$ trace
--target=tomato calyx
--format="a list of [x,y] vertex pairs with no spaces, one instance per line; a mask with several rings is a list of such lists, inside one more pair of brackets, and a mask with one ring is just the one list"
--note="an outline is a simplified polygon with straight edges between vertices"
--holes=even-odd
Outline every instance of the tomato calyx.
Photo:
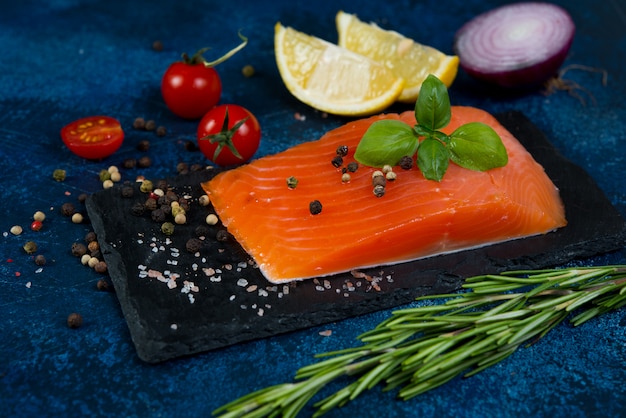
[[225,61],[231,57],[246,46],[248,42],[248,38],[242,35],[239,31],[238,35],[242,42],[237,46],[229,51],[225,54],[217,59],[213,61],[207,61],[202,55],[211,48],[208,47],[202,48],[196,52],[190,57],[187,53],[182,53],[182,58],[184,63],[190,65],[203,64],[206,68],[211,68]]
[[235,146],[232,138],[239,129],[250,117],[245,117],[234,124],[232,128],[228,129],[229,121],[229,117],[228,108],[225,109],[224,120],[220,132],[203,137],[201,140],[209,140],[210,143],[218,145],[213,155],[213,161],[216,161],[220,153],[225,146],[231,151],[234,156],[242,160],[243,158]]

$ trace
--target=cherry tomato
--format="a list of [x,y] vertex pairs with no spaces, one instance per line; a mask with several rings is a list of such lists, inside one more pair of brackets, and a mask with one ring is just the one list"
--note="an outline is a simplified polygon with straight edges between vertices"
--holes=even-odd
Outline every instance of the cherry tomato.
[[229,104],[217,106],[207,112],[200,122],[197,131],[198,145],[203,154],[211,161],[222,166],[238,165],[248,161],[258,149],[261,136],[260,126],[254,115],[246,109],[238,105]]
[[66,146],[74,153],[79,156],[88,159],[101,159],[109,156],[119,149],[122,144],[124,137],[124,133],[118,120],[108,116],[91,116],[79,119],[63,127],[61,131],[61,137]]
[[215,68],[205,66],[204,61],[194,61],[194,57],[185,61],[172,63],[165,72],[161,84],[161,90],[163,98],[167,106],[174,114],[185,119],[199,119],[219,102],[222,90],[221,80]]

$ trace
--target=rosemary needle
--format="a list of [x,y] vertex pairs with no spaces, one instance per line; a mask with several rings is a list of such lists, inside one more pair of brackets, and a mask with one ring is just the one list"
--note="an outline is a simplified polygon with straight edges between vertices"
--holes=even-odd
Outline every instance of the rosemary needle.
[[336,407],[340,407],[377,385],[383,385],[384,390],[398,389],[398,398],[408,399],[439,386],[460,375],[469,377],[507,358],[523,345],[529,345],[546,335],[549,331],[569,317],[572,324],[577,326],[599,315],[626,306],[626,265],[593,267],[513,271],[495,275],[476,276],[468,278],[462,287],[466,290],[459,293],[421,297],[416,300],[437,299],[442,303],[397,310],[374,328],[360,335],[361,346],[320,354],[325,359],[298,369],[294,383],[284,383],[248,394],[217,409],[213,414],[228,418],[295,417],[330,382],[347,377],[355,380],[336,392],[314,403],[315,416],[322,415]]

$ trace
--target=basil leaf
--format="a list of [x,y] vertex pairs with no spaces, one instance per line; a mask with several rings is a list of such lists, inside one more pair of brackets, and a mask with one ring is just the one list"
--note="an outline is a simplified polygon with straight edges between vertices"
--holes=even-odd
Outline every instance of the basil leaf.
[[431,74],[426,78],[421,87],[415,106],[415,115],[418,123],[433,131],[444,127],[449,124],[451,117],[451,113],[450,102],[447,88],[444,83]]
[[440,181],[443,177],[449,165],[450,153],[445,145],[438,140],[433,138],[427,138],[419,144],[417,164],[426,179]]
[[364,134],[356,149],[354,157],[359,163],[374,167],[381,167],[387,164],[392,165],[396,165],[403,156],[411,156],[416,152],[418,145],[418,138],[414,135],[412,126],[397,120],[381,120],[373,123]]
[[494,168],[506,165],[508,161],[508,155],[506,149],[499,136],[490,126],[479,122],[472,122],[461,126],[454,131],[450,136],[449,146],[450,156],[453,162],[464,168],[479,171],[485,171]]

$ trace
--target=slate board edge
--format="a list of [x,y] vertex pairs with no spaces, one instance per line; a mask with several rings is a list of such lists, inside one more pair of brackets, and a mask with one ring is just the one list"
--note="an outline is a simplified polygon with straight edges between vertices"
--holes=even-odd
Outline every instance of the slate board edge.
[[[146,329],[141,326],[142,316],[132,303],[121,303],[129,298],[126,271],[120,252],[106,239],[105,214],[90,198],[86,201],[89,214],[103,250],[104,257],[110,267],[110,274],[112,279],[139,358],[148,363],[156,363],[176,358],[195,354],[238,343],[285,333],[384,309],[411,302],[415,297],[427,294],[418,286],[412,289],[397,289],[391,294],[387,293],[379,303],[373,304],[369,299],[338,310],[329,305],[324,315],[304,319],[300,318],[295,326],[286,327],[279,331],[258,329],[252,334],[244,332],[225,341],[215,341],[209,336],[202,337],[190,344],[165,343],[146,334]],[[583,258],[619,249],[626,241],[626,234],[623,229],[615,231],[609,246],[605,240],[600,240],[597,247],[585,245],[581,247],[575,243],[562,249],[559,265],[577,258]],[[546,137],[520,112],[514,111],[495,116],[506,126],[512,122],[528,127],[537,134]],[[451,280],[445,284],[440,284],[439,291],[430,293],[450,292],[459,289],[463,278],[459,278],[458,282]],[[520,268],[541,268],[547,266],[540,256],[538,259],[530,259],[520,262]],[[556,150],[552,149],[549,153],[567,162]],[[285,323],[289,323],[290,318],[285,318]],[[516,129],[510,129],[513,133]]]

